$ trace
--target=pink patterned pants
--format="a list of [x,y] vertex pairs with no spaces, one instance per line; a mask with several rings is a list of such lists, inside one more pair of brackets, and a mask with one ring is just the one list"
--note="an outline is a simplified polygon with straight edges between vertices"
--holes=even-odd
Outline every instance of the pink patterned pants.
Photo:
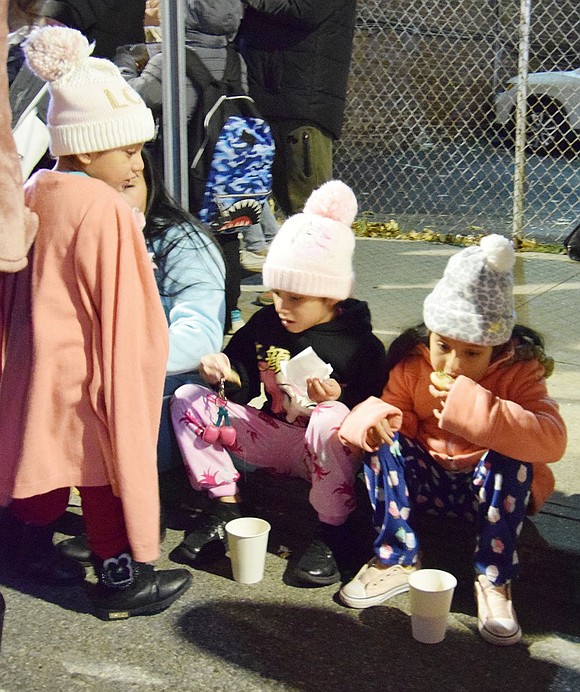
[[[228,402],[227,407],[230,423],[236,430],[236,443],[228,449],[238,458],[250,464],[275,472],[305,479],[311,482],[309,500],[322,522],[335,525],[342,524],[355,507],[354,478],[362,462],[339,442],[337,432],[349,409],[340,402],[326,402],[318,405],[313,411],[306,428],[282,422],[251,406]],[[218,415],[218,402],[215,392],[201,385],[188,384],[177,389],[171,403],[171,416],[177,439],[191,484],[197,490],[207,490],[211,498],[236,494],[239,475],[227,450],[218,442],[211,445],[203,441],[201,436],[206,426],[216,422]]]

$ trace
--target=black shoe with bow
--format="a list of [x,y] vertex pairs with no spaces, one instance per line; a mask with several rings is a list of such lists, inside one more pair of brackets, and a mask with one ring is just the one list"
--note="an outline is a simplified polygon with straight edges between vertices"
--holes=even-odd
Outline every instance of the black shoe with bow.
[[188,589],[192,581],[192,576],[187,570],[181,569],[156,571],[151,564],[135,562],[129,553],[125,553],[103,561],[95,559],[95,570],[98,577],[98,582],[89,593],[97,617],[104,620],[118,620],[135,616],[156,614],[166,609]]

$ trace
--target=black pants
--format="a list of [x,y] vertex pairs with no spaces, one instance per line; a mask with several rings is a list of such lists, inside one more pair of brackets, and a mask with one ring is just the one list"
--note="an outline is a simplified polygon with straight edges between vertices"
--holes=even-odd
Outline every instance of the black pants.
[[225,290],[225,296],[226,310],[224,330],[226,334],[231,328],[231,311],[238,308],[238,302],[241,292],[240,286],[241,276],[240,251],[240,242],[237,233],[219,234],[216,237],[222,249],[226,267]]

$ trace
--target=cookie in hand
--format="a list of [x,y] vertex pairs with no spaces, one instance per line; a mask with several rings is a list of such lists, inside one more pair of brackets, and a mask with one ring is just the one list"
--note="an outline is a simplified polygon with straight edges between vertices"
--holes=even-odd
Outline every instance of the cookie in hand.
[[449,390],[451,386],[454,382],[455,378],[441,370],[430,373],[430,378],[431,382],[437,389],[444,390]]

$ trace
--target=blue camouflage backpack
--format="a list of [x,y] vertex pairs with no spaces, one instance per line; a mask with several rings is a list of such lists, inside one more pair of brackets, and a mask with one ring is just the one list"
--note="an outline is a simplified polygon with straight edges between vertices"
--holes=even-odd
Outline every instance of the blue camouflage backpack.
[[241,80],[241,59],[235,48],[230,45],[227,49],[226,69],[222,80],[213,77],[194,50],[186,47],[186,74],[197,88],[198,102],[194,114],[188,122],[189,182],[190,210],[216,233],[237,233],[260,221],[263,205],[271,194],[272,184],[272,166],[275,149],[269,125],[260,114],[252,98],[243,91]]

